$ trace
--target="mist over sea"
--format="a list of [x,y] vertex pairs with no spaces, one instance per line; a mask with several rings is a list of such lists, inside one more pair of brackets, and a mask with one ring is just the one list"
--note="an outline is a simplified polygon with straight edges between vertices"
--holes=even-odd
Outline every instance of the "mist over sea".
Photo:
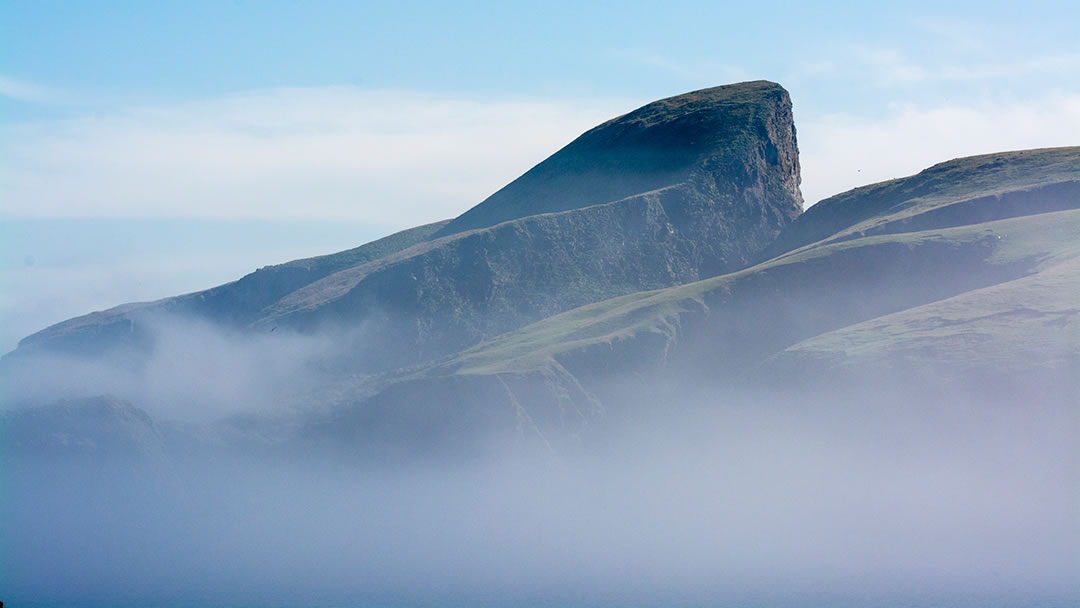
[[725,408],[687,392],[686,399],[613,427],[591,446],[550,459],[513,447],[495,448],[483,459],[357,464],[327,456],[281,459],[211,452],[175,453],[160,461],[63,462],[25,461],[4,469],[2,599],[12,607],[185,606],[699,606],[1066,607],[1077,595],[1078,543],[1075,436],[1077,414],[1031,404],[1023,410],[989,402],[916,403],[800,400],[792,395],[726,395]]

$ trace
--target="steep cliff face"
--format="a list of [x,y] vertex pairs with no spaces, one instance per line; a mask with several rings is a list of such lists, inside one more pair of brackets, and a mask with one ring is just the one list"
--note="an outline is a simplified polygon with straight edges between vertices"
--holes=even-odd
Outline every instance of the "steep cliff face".
[[81,352],[99,352],[117,340],[152,349],[140,330],[146,315],[163,311],[191,314],[207,320],[268,331],[281,326],[307,331],[365,325],[364,337],[351,347],[348,359],[355,370],[375,371],[424,362],[560,312],[614,296],[689,282],[747,266],[800,212],[799,168],[790,97],[778,84],[758,81],[708,89],[659,101],[593,129],[479,205],[444,226],[418,228],[371,256],[336,255],[324,264],[292,263],[256,273],[233,284],[147,306],[124,307],[65,322],[25,339],[21,349],[61,347]]
[[761,216],[763,222],[787,223],[772,213],[790,219],[801,210],[799,162],[790,98],[783,87],[765,80],[706,89],[654,102],[591,130],[440,230],[440,236],[486,227],[526,216],[585,207],[682,184],[702,198],[743,217]]

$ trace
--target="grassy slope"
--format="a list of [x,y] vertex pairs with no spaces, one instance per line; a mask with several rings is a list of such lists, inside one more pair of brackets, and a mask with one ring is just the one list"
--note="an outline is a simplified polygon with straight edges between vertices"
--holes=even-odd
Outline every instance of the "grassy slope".
[[[1080,211],[1064,211],[1003,223],[1001,243],[993,258],[1006,262],[1030,256],[1040,259],[1031,275],[828,332],[789,347],[766,363],[765,368],[789,369],[810,364],[817,371],[891,367],[930,374],[961,373],[977,370],[1002,374],[1057,369],[1076,365],[1080,352]],[[941,370],[941,363],[948,363],[953,369]]]
[[[1001,237],[988,242],[994,250],[987,263],[1004,266],[1022,259],[1045,258],[1031,271],[1044,272],[1049,259],[1064,263],[1074,258],[1076,237],[1080,234],[1076,212],[1064,211],[955,228],[851,238],[872,225],[893,222],[931,212],[945,205],[978,197],[1075,179],[1080,165],[1080,147],[981,156],[944,163],[906,180],[896,180],[863,188],[834,199],[833,205],[849,209],[863,196],[864,213],[849,213],[851,225],[833,224],[837,230],[817,243],[738,272],[674,288],[632,294],[569,311],[474,347],[425,371],[423,375],[525,373],[551,366],[559,356],[604,344],[611,344],[647,334],[672,335],[678,331],[682,314],[707,311],[710,296],[739,290],[741,285],[753,282],[753,278],[784,266],[793,268],[855,248],[870,254],[874,248],[898,244],[908,248],[930,241],[987,244],[987,236]],[[921,194],[913,199],[902,199],[903,194]],[[1058,297],[1068,289],[1057,284]],[[1076,267],[1065,265],[1057,271]]]
[[823,240],[839,240],[878,230],[891,223],[901,223],[907,219],[979,197],[996,196],[1011,192],[1020,192],[1043,186],[1080,181],[1080,146],[1005,152],[955,159],[935,165],[915,175],[865,186],[825,199],[807,210],[765,253],[768,258]]
[[55,341],[62,344],[66,341],[79,342],[82,332],[86,331],[90,339],[103,332],[97,328],[119,325],[128,326],[135,315],[162,310],[176,310],[200,313],[213,313],[228,310],[241,321],[274,301],[303,286],[349,266],[367,263],[395,253],[427,239],[448,222],[442,221],[402,231],[356,248],[333,254],[298,260],[274,266],[265,267],[232,282],[203,291],[146,303],[132,303],[74,318],[52,326],[23,339],[19,346],[31,346],[37,342]]
[[282,268],[302,268],[323,276],[342,269],[370,262],[396,253],[428,239],[432,235],[447,224],[450,220],[442,221],[428,224],[404,230],[398,232],[355,248],[332,254],[297,260],[276,266]]
[[801,210],[796,142],[788,94],[778,84],[758,81],[699,91],[655,102],[591,130],[486,201],[449,223],[422,231],[422,238],[390,238],[347,252],[265,268],[220,287],[148,304],[129,305],[67,321],[26,338],[21,345],[94,354],[114,343],[130,343],[139,329],[134,321],[141,314],[158,311],[187,313],[238,327],[290,326],[303,329],[375,318],[387,320],[384,337],[401,351],[396,359],[374,351],[357,363],[365,369],[411,364],[447,354],[570,308],[627,293],[679,284],[732,270],[750,263]]
[[[592,250],[594,259],[601,257],[596,241],[604,236],[604,229],[615,225],[623,207],[655,205],[655,200],[641,202],[653,192],[640,196],[574,210],[533,215],[501,223],[491,227],[462,232],[420,243],[371,262],[347,268],[307,285],[279,301],[266,311],[269,322],[296,312],[312,311],[347,294],[368,277],[402,263],[408,263],[427,256],[438,259],[470,257],[457,250],[478,250],[487,253],[490,249],[513,248],[502,246],[494,247],[510,235],[519,239],[518,246],[532,245],[531,259],[547,256],[557,247],[570,251],[581,249],[577,258],[585,257],[585,251]],[[562,266],[562,278],[573,272],[581,275],[579,281],[562,285],[562,294],[534,294],[536,298],[553,295],[586,301],[610,297],[633,289],[634,284],[606,285],[590,279],[579,260],[567,254],[565,258],[549,261],[550,266]],[[427,285],[429,292],[436,289],[436,285]],[[646,212],[637,212],[633,217],[644,216]],[[473,241],[484,244],[472,247]],[[616,231],[616,236],[625,237],[621,232]],[[458,269],[446,268],[447,273]]]
[[1008,248],[1035,256],[1046,248],[1051,255],[1064,256],[1076,234],[1080,234],[1080,212],[1066,211],[972,226],[894,235],[868,237],[820,246],[727,275],[673,288],[633,294],[573,310],[487,342],[443,362],[428,373],[490,374],[495,373],[523,373],[540,369],[553,362],[558,355],[600,344],[609,344],[648,333],[670,335],[681,323],[679,318],[683,313],[707,310],[709,295],[737,293],[743,286],[769,272],[782,269],[799,275],[801,268],[844,252],[855,253],[855,257],[872,256],[875,249],[898,243],[909,248],[930,244],[972,245],[986,243],[990,235],[1013,234],[994,241],[994,252],[987,261],[1003,265],[1017,260],[1017,254],[1007,254]]
[[[411,445],[420,436],[422,445],[472,445],[477,432],[515,431],[525,439],[536,436],[558,453],[588,433],[597,419],[620,415],[629,396],[660,404],[674,386],[707,386],[713,391],[759,386],[833,389],[864,381],[885,387],[878,361],[889,363],[899,347],[930,369],[895,377],[893,386],[931,386],[926,378],[962,382],[952,388],[983,386],[985,375],[1004,377],[1006,384],[1053,388],[1052,399],[1068,391],[1062,371],[1076,370],[1078,356],[1076,295],[1080,286],[1080,209],[919,232],[879,235],[822,244],[734,273],[673,288],[636,293],[578,308],[504,335],[430,365],[385,378],[370,396],[336,402],[307,432],[319,442],[331,438],[347,446]],[[955,372],[955,362],[971,364],[974,373]],[[872,366],[847,366],[845,358]]]

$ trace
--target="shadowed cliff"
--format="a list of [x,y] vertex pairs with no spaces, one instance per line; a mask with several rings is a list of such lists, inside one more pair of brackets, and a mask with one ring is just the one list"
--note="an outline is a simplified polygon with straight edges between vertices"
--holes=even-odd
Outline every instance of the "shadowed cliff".
[[488,226],[526,216],[589,206],[682,184],[729,206],[760,206],[774,200],[795,203],[777,211],[788,214],[797,213],[802,201],[799,191],[799,164],[789,96],[781,86],[764,80],[711,88],[660,100],[594,128],[440,230],[440,236]]

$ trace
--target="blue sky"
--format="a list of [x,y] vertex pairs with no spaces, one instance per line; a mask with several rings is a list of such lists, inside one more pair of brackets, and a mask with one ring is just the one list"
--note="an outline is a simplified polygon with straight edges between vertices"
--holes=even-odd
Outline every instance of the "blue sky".
[[1030,95],[1051,85],[1055,69],[1022,69],[1026,62],[1051,60],[1069,64],[1075,76],[1080,13],[1068,3],[1013,2],[789,3],[666,2],[542,3],[484,2],[397,3],[268,1],[162,2],[63,2],[6,0],[0,8],[3,24],[2,76],[55,93],[53,107],[4,102],[7,117],[60,115],[82,109],[106,110],[130,103],[167,103],[266,88],[348,85],[371,89],[406,89],[462,95],[655,98],[736,78],[765,78],[807,88],[802,103],[811,111],[859,109],[862,113],[884,112],[883,102],[967,100],[977,96]]
[[547,3],[474,2],[430,3],[301,2],[56,2],[0,2],[0,235],[0,350],[6,351],[23,335],[66,317],[130,300],[155,298],[221,283],[265,264],[342,249],[405,227],[457,215],[592,125],[657,98],[718,84],[762,78],[781,82],[794,97],[807,203],[858,185],[907,174],[947,158],[1006,149],[1080,144],[1080,10],[1065,2],[756,3],[691,2]]

